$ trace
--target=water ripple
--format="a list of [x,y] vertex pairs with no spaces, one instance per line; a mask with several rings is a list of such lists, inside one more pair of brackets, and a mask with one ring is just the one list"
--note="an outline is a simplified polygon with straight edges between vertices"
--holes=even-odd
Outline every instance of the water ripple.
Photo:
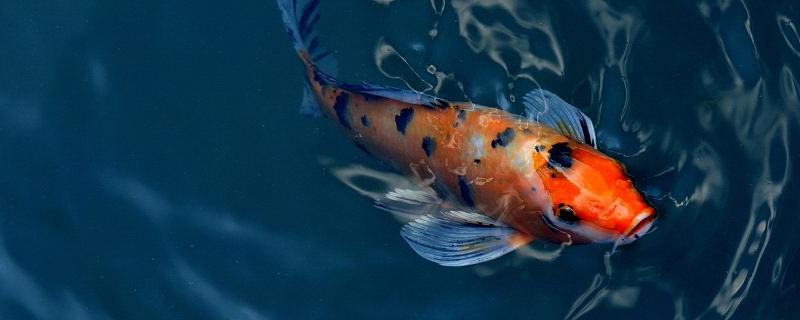
[[788,17],[784,15],[779,14],[777,17],[777,22],[783,38],[787,45],[795,55],[797,55],[800,59],[800,35],[798,35],[798,31],[793,21]]
[[[503,68],[508,76],[514,79],[520,77],[534,80],[531,76],[525,73],[526,69],[546,70],[558,75],[564,75],[564,60],[551,23],[547,15],[538,13],[545,11],[540,8],[532,9],[525,2],[504,0],[452,0],[451,5],[458,16],[460,34],[475,53],[485,53],[496,63]],[[487,17],[479,11],[491,11],[496,9],[511,15],[517,26],[507,26],[505,21],[487,21],[478,17]],[[530,35],[513,31],[512,27],[520,27],[534,32]],[[540,52],[532,51],[534,43]]]
[[775,129],[770,132],[768,141],[775,139],[769,148],[762,161],[763,169],[754,191],[747,222],[741,237],[726,277],[719,291],[701,318],[706,317],[714,313],[725,319],[730,318],[748,294],[752,283],[758,270],[761,266],[761,260],[771,237],[774,220],[776,216],[776,201],[781,195],[789,174],[788,132],[786,120],[779,120]]

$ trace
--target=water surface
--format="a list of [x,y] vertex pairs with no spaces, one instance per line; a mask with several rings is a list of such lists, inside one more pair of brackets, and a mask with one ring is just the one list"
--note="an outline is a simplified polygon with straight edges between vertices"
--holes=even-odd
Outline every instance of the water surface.
[[469,319],[476,318],[595,319],[601,318],[706,319],[795,319],[800,317],[800,222],[796,168],[800,137],[800,8],[795,1],[513,1],[509,0],[321,1],[320,41],[334,51],[341,79],[408,87],[449,98],[520,111],[519,98],[529,89],[543,86],[579,107],[595,120],[600,149],[622,161],[660,214],[656,231],[609,257],[610,245],[561,247],[540,243],[477,267],[444,268],[418,257],[399,236],[400,223],[336,179],[336,172],[357,165],[380,172],[387,170],[339,135],[332,121],[299,116],[302,71],[283,30],[276,5],[270,1],[84,1],[0,2],[0,244],[0,313],[3,319],[219,319],[375,318]]

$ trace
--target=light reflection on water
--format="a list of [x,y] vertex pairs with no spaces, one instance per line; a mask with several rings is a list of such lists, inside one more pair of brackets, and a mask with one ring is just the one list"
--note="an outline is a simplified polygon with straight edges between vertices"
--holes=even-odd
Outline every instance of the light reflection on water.
[[328,122],[297,116],[301,70],[282,29],[275,6],[267,0],[220,5],[201,1],[190,7],[170,2],[150,1],[43,6],[11,2],[0,4],[0,35],[9,49],[0,52],[0,181],[0,308],[3,318],[70,319],[141,318],[506,318],[632,318],[642,314],[672,319],[793,318],[800,312],[794,302],[800,297],[800,243],[797,193],[800,188],[794,179],[800,106],[797,75],[800,60],[799,9],[792,1],[761,3],[737,1],[662,2],[461,0],[343,2],[322,0],[321,42],[335,50],[342,78],[394,85],[519,112],[521,95],[535,87],[547,88],[583,109],[597,124],[600,149],[624,162],[660,215],[655,232],[612,255],[608,246],[560,246],[538,242],[492,262],[462,269],[442,268],[417,257],[397,235],[401,224],[369,205],[375,189],[350,190],[336,179],[369,176],[393,187],[405,183],[340,138]]
[[[693,289],[684,283],[672,283],[668,278],[681,278],[680,273],[663,277],[648,275],[650,269],[663,267],[644,264],[624,265],[606,253],[606,268],[594,276],[585,292],[576,298],[564,318],[575,319],[590,315],[597,307],[634,308],[644,284],[654,282],[648,289],[663,290],[674,297],[674,318],[730,318],[747,298],[760,267],[769,269],[773,283],[782,275],[783,253],[772,261],[761,261],[771,238],[779,207],[778,202],[790,177],[791,165],[789,138],[792,124],[798,121],[797,86],[791,69],[786,63],[770,71],[772,78],[765,77],[752,31],[750,14],[744,2],[700,2],[694,14],[702,17],[717,43],[717,48],[729,72],[722,73],[703,66],[690,72],[700,87],[693,89],[715,97],[713,103],[676,98],[686,105],[673,110],[696,117],[698,129],[687,127],[687,123],[660,123],[645,116],[631,116],[631,108],[647,109],[647,105],[632,101],[632,85],[629,75],[638,40],[646,33],[649,21],[634,7],[618,8],[613,4],[598,0],[574,5],[590,18],[603,44],[603,60],[582,79],[571,83],[587,82],[590,95],[584,110],[596,119],[600,148],[628,163],[636,165],[645,182],[641,187],[659,207],[663,232],[649,236],[647,247],[669,246],[675,235],[685,240],[681,230],[688,226],[706,224],[711,220],[725,221],[726,230],[716,230],[736,250],[714,263],[729,266],[716,294],[691,301],[692,305],[708,305],[704,308],[689,309],[685,291]],[[565,67],[564,54],[545,4],[530,5],[515,1],[454,1],[450,3],[457,15],[459,35],[477,56],[491,59],[507,76],[506,85],[496,85],[497,106],[511,110],[514,88],[547,87],[540,79],[547,72],[563,78]],[[778,28],[788,47],[796,54],[799,40],[793,20],[778,12]],[[557,261],[563,248],[544,254],[531,246],[519,251],[516,259],[534,258],[541,263]],[[698,261],[702,252],[722,243],[713,234],[696,237],[690,247]],[[480,276],[493,276],[510,265],[497,262],[496,267],[478,266],[474,268]],[[380,47],[387,47],[406,64],[401,67],[417,74],[398,49],[381,39]],[[668,159],[661,167],[648,168],[635,162],[652,157]],[[731,127],[736,142],[708,136],[718,134],[722,125]],[[738,172],[743,164],[748,172],[745,179],[728,177]],[[376,63],[382,71],[387,66],[376,52]],[[480,94],[480,90],[472,89],[464,95]],[[690,135],[690,130],[699,130],[706,134]],[[771,314],[760,306],[761,316]],[[781,89],[767,91],[770,84]],[[776,290],[775,285],[758,290]],[[634,249],[630,254],[647,255]],[[493,12],[495,17],[487,18],[486,12]],[[730,202],[729,197],[741,197],[749,195]],[[433,93],[441,94],[437,84]],[[771,301],[756,302],[768,306]],[[677,55],[684,48],[674,48]],[[783,213],[791,219],[792,211]]]

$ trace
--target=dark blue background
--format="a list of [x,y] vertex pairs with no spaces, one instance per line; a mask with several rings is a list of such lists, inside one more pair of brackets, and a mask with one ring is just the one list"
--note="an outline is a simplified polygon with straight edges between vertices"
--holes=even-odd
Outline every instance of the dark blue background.
[[[539,84],[575,104],[596,121],[601,149],[624,162],[661,215],[656,231],[607,259],[607,244],[565,248],[554,262],[533,258],[523,252],[559,250],[543,243],[477,267],[444,268],[421,259],[399,237],[400,224],[330,174],[353,163],[385,170],[340,136],[330,121],[307,119],[298,114],[302,76],[273,1],[3,1],[0,5],[0,314],[3,319],[197,319],[391,318],[455,319],[478,318],[676,318],[797,319],[800,315],[800,244],[797,183],[800,51],[800,8],[792,1],[563,1],[541,2],[519,1],[445,1],[441,15],[435,9],[442,1],[394,1],[387,6],[368,1],[321,1],[320,40],[335,54],[341,79],[404,86],[401,77],[417,90],[438,82],[426,69],[430,65],[449,77],[433,92],[446,98],[519,109],[510,99]],[[407,63],[395,56],[376,60],[378,44],[390,45]]]

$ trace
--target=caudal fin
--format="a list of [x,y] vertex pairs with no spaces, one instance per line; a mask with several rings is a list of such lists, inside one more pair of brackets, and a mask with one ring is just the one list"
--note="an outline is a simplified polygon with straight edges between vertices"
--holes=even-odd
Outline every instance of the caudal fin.
[[[319,43],[315,28],[320,19],[319,10],[320,0],[307,0],[301,7],[296,0],[277,0],[278,5],[285,27],[293,46],[303,61],[307,69],[307,74],[313,74],[315,81],[338,83],[333,76],[336,71],[336,64],[329,51],[322,48]],[[300,110],[302,114],[316,117],[321,115],[321,111],[312,90],[311,79],[307,79],[304,85],[304,94]]]

